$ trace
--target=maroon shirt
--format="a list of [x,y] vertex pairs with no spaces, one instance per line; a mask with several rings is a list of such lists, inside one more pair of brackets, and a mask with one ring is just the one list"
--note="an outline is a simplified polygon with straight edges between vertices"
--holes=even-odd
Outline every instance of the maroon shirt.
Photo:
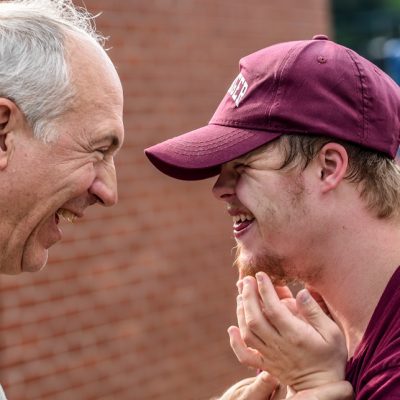
[[358,346],[353,357],[348,362],[346,368],[346,379],[353,385],[356,400],[400,399],[400,266],[393,275],[381,297],[369,323],[365,333],[361,342]]

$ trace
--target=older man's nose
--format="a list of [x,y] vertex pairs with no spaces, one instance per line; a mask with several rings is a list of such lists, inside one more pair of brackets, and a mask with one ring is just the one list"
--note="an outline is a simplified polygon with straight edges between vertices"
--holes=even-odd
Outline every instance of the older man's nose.
[[109,207],[114,205],[117,203],[118,199],[117,181],[116,176],[115,169],[111,169],[113,170],[104,171],[96,177],[88,191],[96,197],[99,203],[105,206]]

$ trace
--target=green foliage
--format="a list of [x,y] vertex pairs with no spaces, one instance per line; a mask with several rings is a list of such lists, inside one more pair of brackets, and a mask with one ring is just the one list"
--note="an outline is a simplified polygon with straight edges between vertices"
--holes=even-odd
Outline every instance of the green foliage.
[[332,0],[332,7],[334,13],[356,13],[364,11],[373,10],[400,10],[400,0]]
[[370,50],[372,41],[378,38],[378,40],[382,39],[382,44],[387,39],[395,37],[400,37],[400,0],[332,0],[332,10],[335,34],[335,40],[340,43],[353,49],[383,67],[383,60],[374,57]]

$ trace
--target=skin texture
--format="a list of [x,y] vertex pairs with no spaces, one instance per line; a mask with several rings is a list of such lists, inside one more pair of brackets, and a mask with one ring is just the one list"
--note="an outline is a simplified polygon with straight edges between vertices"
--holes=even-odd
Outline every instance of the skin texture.
[[329,384],[313,389],[303,391],[293,395],[287,393],[285,388],[280,385],[274,377],[264,372],[255,377],[247,378],[238,382],[222,395],[218,400],[279,400],[283,399],[300,400],[353,400],[353,391],[351,386],[348,382],[344,381]]
[[241,276],[254,273],[262,269],[276,282],[284,282],[297,275],[296,265],[291,263],[291,258],[300,252],[304,252],[312,238],[299,238],[297,232],[304,229],[304,221],[309,218],[308,204],[304,202],[304,179],[293,172],[279,171],[282,160],[282,156],[276,147],[267,148],[250,153],[246,156],[223,165],[221,173],[213,189],[214,195],[219,199],[226,201],[229,212],[235,214],[239,213],[252,214],[255,218],[251,228],[244,237],[237,241],[239,250],[237,262]]
[[[213,190],[216,197],[227,202],[228,212],[232,215],[239,213],[254,217],[250,226],[237,237],[239,251],[237,263],[241,278],[264,270],[271,278],[272,282],[263,274],[263,280],[269,289],[257,287],[255,280],[247,279],[238,307],[239,327],[231,327],[229,331],[232,346],[240,361],[247,365],[264,368],[283,384],[293,386],[297,397],[309,390],[316,390],[321,399],[329,399],[333,392],[328,385],[337,383],[339,388],[347,388],[346,383],[342,381],[347,354],[344,337],[337,325],[332,322],[307,292],[302,292],[290,306],[283,304],[275,293],[272,283],[277,284],[298,280],[309,283],[312,289],[321,293],[318,286],[336,255],[329,251],[331,242],[337,238],[331,232],[343,229],[343,221],[349,218],[348,204],[353,204],[365,213],[365,207],[361,203],[357,189],[344,180],[348,162],[346,150],[336,142],[325,145],[319,154],[303,172],[297,169],[280,170],[283,155],[278,145],[270,145],[224,165]],[[348,398],[348,390],[338,391],[334,389],[335,399]],[[239,395],[230,398],[247,398]],[[338,209],[338,202],[343,206]],[[340,222],[335,221],[339,215]]]
[[[295,299],[280,299],[275,291],[271,281],[265,273],[259,272],[257,276],[257,281],[251,277],[244,277],[242,293],[238,297],[237,313],[239,328],[231,327],[229,331],[232,347],[240,362],[254,368],[265,370],[274,376],[279,377],[280,382],[291,387],[295,392],[344,379],[344,366],[347,359],[347,352],[343,335],[337,326],[323,311],[307,290],[300,291]],[[290,306],[287,305],[290,300]]]
[[80,36],[71,34],[67,41],[67,51],[72,79],[76,94],[72,107],[53,125],[59,137],[54,142],[46,144],[33,137],[32,131],[20,109],[8,99],[0,98],[1,138],[0,165],[0,183],[3,189],[0,201],[0,210],[2,223],[0,227],[0,273],[15,274],[25,271],[38,271],[46,264],[49,248],[62,238],[56,222],[55,214],[60,207],[66,209],[80,217],[84,214],[86,208],[97,203],[106,206],[113,206],[117,200],[117,189],[114,156],[122,144],[124,135],[122,118],[123,100],[122,90],[119,78],[110,60],[102,49]]

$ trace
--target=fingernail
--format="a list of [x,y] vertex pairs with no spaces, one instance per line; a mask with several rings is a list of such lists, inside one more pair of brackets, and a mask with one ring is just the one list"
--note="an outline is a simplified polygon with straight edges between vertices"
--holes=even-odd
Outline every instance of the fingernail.
[[238,296],[237,297],[237,304],[240,305],[242,304],[242,296],[240,295]]
[[250,282],[251,278],[249,277],[245,277],[243,280],[243,284],[246,285],[250,284]]
[[259,272],[256,274],[256,278],[258,282],[262,282],[264,281],[264,277],[262,273]]
[[298,297],[301,303],[306,304],[310,301],[311,297],[311,296],[308,290],[307,289],[303,289],[298,293]]

